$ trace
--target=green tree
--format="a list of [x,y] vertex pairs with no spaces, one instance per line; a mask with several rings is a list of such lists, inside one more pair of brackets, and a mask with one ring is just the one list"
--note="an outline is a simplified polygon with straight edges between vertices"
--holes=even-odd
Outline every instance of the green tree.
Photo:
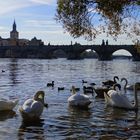
[[140,0],[58,0],[57,3],[57,7],[56,20],[62,24],[64,29],[69,32],[72,36],[76,38],[77,37],[83,36],[87,39],[91,40],[95,38],[98,35],[102,33],[106,33],[107,35],[111,35],[115,39],[117,38],[119,34],[125,34],[132,38],[134,36],[140,36]]

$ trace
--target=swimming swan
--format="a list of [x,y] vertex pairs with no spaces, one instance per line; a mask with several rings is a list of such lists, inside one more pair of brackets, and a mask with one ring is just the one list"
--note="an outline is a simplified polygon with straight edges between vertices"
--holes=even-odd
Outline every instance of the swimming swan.
[[0,98],[0,111],[13,110],[13,108],[17,105],[18,101],[17,99],[15,100],[10,100],[2,98]]
[[[125,81],[124,90],[127,90],[125,89],[130,90],[134,90],[134,85],[128,85],[128,80],[125,78],[121,78],[121,82],[124,81]],[[137,82],[137,90],[140,90],[140,82]]]
[[22,117],[26,119],[27,118],[39,118],[41,115],[43,111],[44,107],[45,106],[46,106],[44,103],[44,95],[45,95],[44,91],[38,91],[34,96],[34,98],[33,99],[29,99],[24,102],[23,106],[19,108],[20,114],[21,112]]
[[72,94],[68,99],[68,102],[70,106],[78,107],[83,108],[87,108],[91,103],[90,98],[89,100],[89,96],[83,94],[77,93],[76,94],[75,88],[76,87],[72,86],[72,92],[73,96]]
[[138,84],[136,83],[134,87],[134,104],[131,103],[128,99],[125,94],[123,94],[120,92],[113,90],[109,90],[106,94],[104,91],[105,100],[108,106],[109,105],[115,107],[123,108],[126,109],[137,110],[138,108],[138,103],[137,92],[137,88]]
[[102,98],[104,98],[104,92],[108,92],[110,89],[110,88],[103,86],[104,87],[100,87],[94,88],[94,92],[96,93],[97,97]]
[[114,76],[113,78],[113,82],[112,80],[108,80],[104,82],[101,83],[105,86],[110,86],[108,87],[112,86],[118,82],[116,81],[120,79],[119,78],[118,76]]

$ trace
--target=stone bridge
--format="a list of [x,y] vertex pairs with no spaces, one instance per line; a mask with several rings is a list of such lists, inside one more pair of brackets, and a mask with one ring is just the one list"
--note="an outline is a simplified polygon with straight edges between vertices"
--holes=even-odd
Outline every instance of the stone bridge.
[[19,46],[0,46],[0,57],[3,58],[7,57],[20,58],[44,58],[49,59],[53,58],[53,53],[58,50],[62,50],[66,53],[67,57],[67,59],[81,59],[81,55],[85,50],[89,50],[89,49],[93,50],[97,53],[99,61],[100,60],[110,60],[112,59],[112,55],[114,52],[119,50],[122,49],[127,51],[131,54],[134,61],[140,61],[140,55],[135,48],[135,46],[133,45],[84,45],[77,44],[73,45],[52,45],[34,46],[27,46],[23,47]]

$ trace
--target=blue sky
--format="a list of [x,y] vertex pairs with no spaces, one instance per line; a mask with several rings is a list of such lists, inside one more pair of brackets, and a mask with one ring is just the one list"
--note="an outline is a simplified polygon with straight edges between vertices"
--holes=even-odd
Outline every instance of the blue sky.
[[47,44],[50,42],[52,44],[70,44],[71,41],[76,42],[78,42],[82,44],[101,44],[103,38],[108,40],[110,44],[130,44],[133,42],[129,39],[126,38],[128,37],[120,36],[119,39],[115,42],[112,38],[108,38],[103,34],[99,36],[94,40],[89,42],[83,38],[82,37],[77,39],[72,38],[69,34],[65,32],[61,25],[54,20],[56,11],[56,0],[0,0],[0,36],[4,38],[9,38],[9,33],[12,29],[12,25],[15,18],[17,26],[17,29],[19,33],[19,38],[23,38],[30,39],[34,37],[35,36],[39,39],[40,39]]

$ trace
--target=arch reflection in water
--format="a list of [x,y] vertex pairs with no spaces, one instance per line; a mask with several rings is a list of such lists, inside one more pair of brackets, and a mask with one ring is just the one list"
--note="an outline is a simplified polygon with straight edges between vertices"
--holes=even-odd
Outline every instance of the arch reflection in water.
[[44,126],[44,119],[37,119],[32,121],[30,120],[28,121],[22,120],[22,123],[20,127],[19,126],[18,135],[19,140],[26,139],[32,139],[45,140],[44,131],[43,124]]

